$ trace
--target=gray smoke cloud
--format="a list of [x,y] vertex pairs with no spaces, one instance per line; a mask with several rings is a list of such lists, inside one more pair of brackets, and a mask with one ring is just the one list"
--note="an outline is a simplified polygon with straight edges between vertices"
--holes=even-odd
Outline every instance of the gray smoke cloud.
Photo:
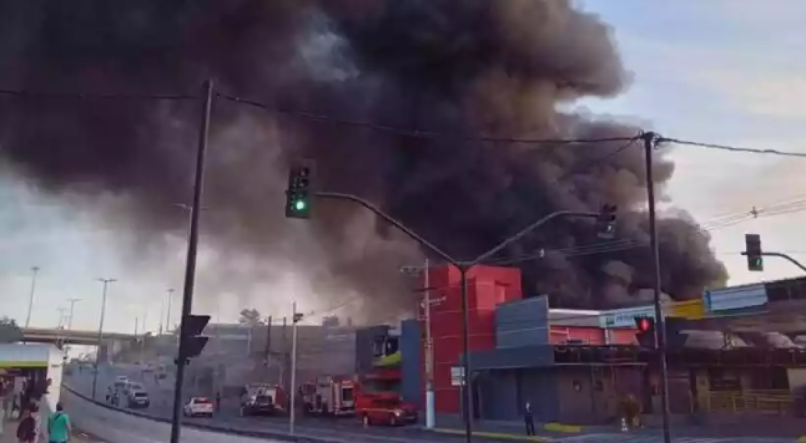
[[[0,3],[0,86],[12,89],[64,91],[197,94],[203,79],[211,78],[222,93],[253,98],[276,107],[428,131],[528,138],[591,138],[636,135],[637,128],[607,119],[558,111],[558,107],[588,96],[609,97],[621,93],[628,79],[607,25],[564,0],[395,0],[194,0],[118,2],[32,0]],[[254,109],[218,98],[215,105],[205,199],[204,240],[222,255],[216,282],[237,268],[225,258],[230,254],[249,257],[267,265],[251,278],[270,279],[277,260],[304,272],[327,298],[354,290],[364,295],[363,309],[379,313],[412,306],[397,268],[423,256],[414,244],[353,206],[317,201],[314,220],[302,227],[282,217],[282,198],[287,160],[303,155],[317,160],[317,185],[322,189],[356,194],[369,199],[457,257],[473,257],[541,216],[558,209],[595,210],[606,201],[622,208],[617,238],[647,241],[642,148],[637,145],[599,162],[617,143],[546,146],[419,138]],[[116,206],[107,216],[142,243],[185,230],[186,216],[172,204],[189,201],[199,102],[86,100],[5,98],[0,99],[0,140],[3,158],[47,193],[92,196],[111,193],[126,200],[125,211]],[[528,293],[551,293],[554,305],[598,307],[629,302],[630,294],[650,284],[652,275],[647,247],[577,257],[555,254],[521,263]],[[659,224],[664,291],[682,299],[697,296],[704,286],[725,281],[727,273],[708,247],[709,237],[684,219],[662,219]],[[597,243],[589,220],[558,221],[506,251],[501,257],[524,255],[542,248],[564,248]],[[661,151],[655,162],[657,183],[666,183],[675,169]],[[612,291],[611,261],[630,275],[622,291]]]

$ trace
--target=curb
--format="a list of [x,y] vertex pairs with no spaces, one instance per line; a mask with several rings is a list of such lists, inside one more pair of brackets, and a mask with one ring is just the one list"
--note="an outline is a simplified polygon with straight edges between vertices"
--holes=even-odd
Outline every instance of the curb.
[[[290,442],[313,443],[345,443],[340,439],[329,439],[305,435],[291,435],[287,433],[279,432],[246,430],[224,426],[216,426],[184,422],[182,426],[210,432],[256,438],[271,439]],[[86,401],[109,410],[156,422],[171,424],[171,420],[160,417],[151,416],[143,413],[116,407],[107,404],[93,399],[71,388],[67,385],[62,383],[61,387],[72,394]]]
[[[473,436],[495,440],[510,441],[539,442],[551,442],[555,440],[551,437],[541,436],[530,436],[502,433],[478,431],[473,431]],[[464,436],[466,431],[454,429],[435,428],[427,431],[431,432],[450,435]]]
[[542,426],[544,430],[553,432],[564,433],[580,433],[584,431],[584,427],[577,425],[571,425],[559,423],[547,423]]

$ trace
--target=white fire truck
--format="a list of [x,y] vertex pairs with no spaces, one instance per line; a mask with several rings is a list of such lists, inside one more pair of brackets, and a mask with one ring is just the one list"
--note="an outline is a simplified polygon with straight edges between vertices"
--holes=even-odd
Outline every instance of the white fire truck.
[[319,377],[314,383],[310,383],[300,386],[300,393],[303,400],[303,406],[306,414],[320,416],[351,416],[355,414],[355,409],[356,381],[351,377],[339,377],[328,376],[324,377]]

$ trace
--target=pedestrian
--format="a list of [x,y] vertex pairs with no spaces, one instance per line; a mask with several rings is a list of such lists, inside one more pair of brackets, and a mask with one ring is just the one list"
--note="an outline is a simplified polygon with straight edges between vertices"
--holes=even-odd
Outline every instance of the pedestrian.
[[71,437],[72,426],[68,415],[64,412],[62,404],[58,403],[56,406],[56,412],[49,416],[47,428],[49,437],[49,443],[67,443]]
[[220,391],[217,391],[216,394],[216,412],[220,412],[221,410],[221,395]]
[[36,440],[36,421],[29,410],[26,409],[22,411],[21,420],[18,425],[16,431],[17,439],[19,443],[34,443]]
[[527,401],[524,408],[524,422],[527,436],[533,436],[536,434],[535,429],[534,419],[533,412],[531,406],[531,402]]
[[32,403],[28,409],[31,417],[33,417],[35,424],[34,430],[35,438],[34,442],[38,442],[38,438],[42,430],[41,421],[41,415],[39,407],[37,403]]

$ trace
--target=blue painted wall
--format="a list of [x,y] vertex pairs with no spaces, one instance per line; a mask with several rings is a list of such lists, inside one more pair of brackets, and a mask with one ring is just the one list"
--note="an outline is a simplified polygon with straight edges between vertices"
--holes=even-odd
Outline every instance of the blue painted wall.
[[401,394],[406,401],[415,405],[419,408],[424,408],[424,401],[422,388],[423,384],[422,370],[424,363],[421,357],[421,347],[422,333],[419,320],[414,319],[402,321],[401,326],[400,349],[402,358],[401,371],[402,375]]
[[547,319],[549,307],[547,296],[540,296],[511,302],[499,305],[496,309],[495,318],[496,348],[515,348],[529,346],[535,346],[548,344],[550,339],[550,333]]

